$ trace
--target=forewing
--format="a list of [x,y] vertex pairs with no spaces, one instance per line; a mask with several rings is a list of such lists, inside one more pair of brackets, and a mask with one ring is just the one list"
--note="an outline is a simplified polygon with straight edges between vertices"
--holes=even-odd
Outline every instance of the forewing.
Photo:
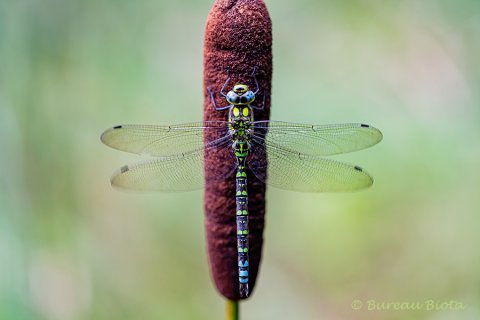
[[193,123],[167,126],[149,125],[122,125],[113,127],[105,131],[101,137],[101,141],[105,144],[116,149],[137,154],[143,154],[162,157],[176,155],[210,147],[214,145],[218,140],[204,144],[203,133],[206,131],[214,132],[216,137],[226,136],[228,132],[227,122],[221,121],[209,121]]
[[281,189],[306,192],[325,192],[348,191],[358,190],[369,187],[373,182],[372,177],[359,167],[341,162],[293,152],[291,150],[285,149],[271,142],[265,143],[265,141],[253,137],[252,144],[252,156],[249,161],[249,166],[253,173],[262,181],[268,184]]
[[258,121],[252,123],[254,134],[258,139],[265,139],[267,144],[272,144],[307,155],[324,156],[345,153],[360,150],[374,145],[382,140],[382,135],[379,130],[371,126],[363,124],[344,124],[322,125],[312,125],[273,121]]

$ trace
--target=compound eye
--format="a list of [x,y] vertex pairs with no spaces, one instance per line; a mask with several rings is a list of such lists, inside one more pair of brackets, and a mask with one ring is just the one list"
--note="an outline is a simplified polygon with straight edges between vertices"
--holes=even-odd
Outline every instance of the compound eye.
[[247,108],[243,108],[242,113],[244,117],[247,117],[249,114],[249,109]]
[[235,99],[236,95],[234,92],[230,91],[227,95],[227,101],[232,104],[233,104]]

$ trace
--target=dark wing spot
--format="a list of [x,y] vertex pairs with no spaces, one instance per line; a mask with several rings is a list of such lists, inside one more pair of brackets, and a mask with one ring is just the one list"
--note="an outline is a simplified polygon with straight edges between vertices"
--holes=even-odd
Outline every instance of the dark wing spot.
[[357,166],[355,166],[354,169],[358,171],[363,172],[363,169],[361,167]]
[[121,129],[122,127],[122,125],[117,125],[119,126],[114,126],[113,129]]
[[128,165],[124,165],[126,166],[122,166],[120,169],[120,171],[122,174],[128,171],[129,171]]
[[370,126],[366,124],[361,124],[361,127],[369,128]]

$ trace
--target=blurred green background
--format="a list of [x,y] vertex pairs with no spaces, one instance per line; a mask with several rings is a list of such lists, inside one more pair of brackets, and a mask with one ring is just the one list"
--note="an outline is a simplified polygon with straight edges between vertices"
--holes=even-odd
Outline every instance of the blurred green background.
[[[383,142],[371,149],[335,158],[363,165],[375,178],[375,184],[368,191],[346,194],[305,194],[269,189],[263,263],[254,296],[241,307],[244,319],[480,319],[480,198],[480,1],[418,1],[267,1],[274,29],[274,62],[272,119],[308,123],[368,122],[384,132]],[[0,11],[0,319],[223,319],[224,303],[210,280],[205,251],[201,192],[177,194],[140,194],[111,189],[108,178],[115,169],[138,158],[105,147],[98,139],[104,129],[119,123],[171,124],[201,120],[202,101],[202,64],[204,23],[213,1],[25,0],[1,0]],[[386,302],[459,301],[467,306],[461,310],[367,310],[367,300]],[[362,310],[352,310],[351,303],[358,299],[364,303]]]

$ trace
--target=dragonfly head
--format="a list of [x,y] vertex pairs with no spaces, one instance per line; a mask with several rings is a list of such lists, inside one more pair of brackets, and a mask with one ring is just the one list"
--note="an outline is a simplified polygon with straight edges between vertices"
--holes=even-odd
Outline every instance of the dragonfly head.
[[247,85],[241,84],[236,84],[233,89],[229,92],[228,93],[226,98],[229,103],[233,105],[247,105],[252,103],[255,99],[255,94],[251,91],[249,89]]

